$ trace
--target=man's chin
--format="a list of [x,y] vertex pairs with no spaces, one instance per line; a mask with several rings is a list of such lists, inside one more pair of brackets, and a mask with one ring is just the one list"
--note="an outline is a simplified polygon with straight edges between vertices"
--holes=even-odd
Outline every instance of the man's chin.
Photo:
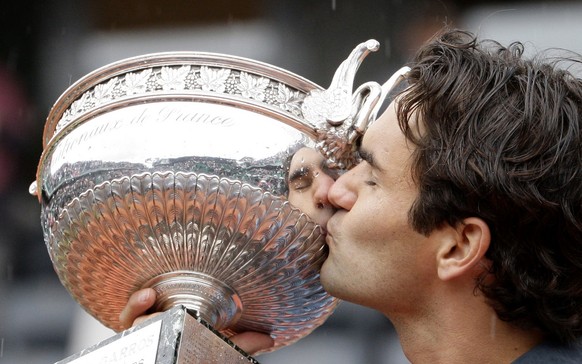
[[336,277],[334,277],[332,265],[330,261],[329,256],[324,262],[321,268],[320,279],[322,286],[326,292],[333,296],[337,296],[334,294],[336,290],[337,292],[335,281]]
[[320,274],[320,282],[325,291],[330,295],[341,300],[353,302],[354,298],[354,287],[349,287],[350,277],[343,276],[341,269],[337,269],[338,265],[329,258],[323,263]]

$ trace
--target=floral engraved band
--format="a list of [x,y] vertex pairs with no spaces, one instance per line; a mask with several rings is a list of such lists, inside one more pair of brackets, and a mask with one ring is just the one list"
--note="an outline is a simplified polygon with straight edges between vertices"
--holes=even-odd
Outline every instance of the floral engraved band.
[[83,95],[81,99],[77,100],[66,111],[56,127],[56,134],[81,114],[104,104],[112,100],[129,96],[144,95],[151,93],[169,91],[185,91],[198,90],[220,94],[236,95],[245,98],[272,105],[297,116],[301,118],[300,104],[305,96],[296,90],[292,90],[283,84],[264,77],[225,68],[213,68],[206,66],[194,67],[190,66],[170,67],[166,66],[157,69],[151,68],[135,73],[129,73],[119,78],[113,78],[106,83],[98,85],[91,91]]

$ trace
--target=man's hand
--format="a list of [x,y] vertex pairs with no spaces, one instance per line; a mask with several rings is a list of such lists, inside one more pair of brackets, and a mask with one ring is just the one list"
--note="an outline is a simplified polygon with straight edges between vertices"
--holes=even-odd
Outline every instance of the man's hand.
[[[130,297],[127,304],[120,314],[119,320],[124,329],[134,326],[149,318],[159,314],[155,313],[149,315],[145,315],[146,311],[154,305],[156,298],[156,291],[150,288],[135,291]],[[269,335],[256,332],[244,332],[233,336],[229,339],[246,352],[252,355],[270,348],[274,346],[274,341]]]
[[145,315],[146,311],[154,305],[156,298],[156,293],[154,289],[150,288],[147,288],[136,291],[129,298],[128,302],[120,314],[119,320],[123,328],[127,329],[140,323],[151,317],[157,315],[158,313],[147,315]]

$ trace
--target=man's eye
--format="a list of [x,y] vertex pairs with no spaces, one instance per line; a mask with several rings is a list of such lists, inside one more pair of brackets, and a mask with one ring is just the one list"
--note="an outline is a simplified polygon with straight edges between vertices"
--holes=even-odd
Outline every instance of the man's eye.
[[366,185],[371,186],[376,186],[377,184],[377,183],[371,180],[366,180],[365,183]]

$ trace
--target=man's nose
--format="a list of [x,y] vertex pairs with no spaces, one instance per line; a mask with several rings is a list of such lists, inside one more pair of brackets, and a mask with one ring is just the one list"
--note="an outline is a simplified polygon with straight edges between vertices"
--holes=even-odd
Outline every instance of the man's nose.
[[353,206],[356,200],[357,196],[356,191],[353,185],[354,174],[353,170],[347,172],[338,178],[329,189],[327,198],[330,203],[337,208],[346,210],[350,210]]

